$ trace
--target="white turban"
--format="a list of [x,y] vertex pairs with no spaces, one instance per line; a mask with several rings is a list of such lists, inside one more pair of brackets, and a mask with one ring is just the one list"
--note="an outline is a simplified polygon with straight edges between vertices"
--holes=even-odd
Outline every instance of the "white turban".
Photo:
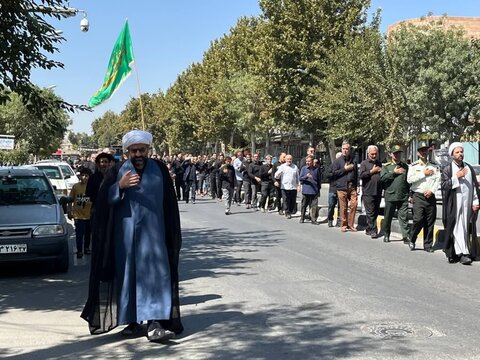
[[149,132],[140,130],[132,130],[123,136],[122,141],[122,145],[124,153],[128,148],[130,146],[134,144],[145,144],[150,146],[152,144],[153,140],[153,136]]
[[452,143],[449,147],[449,154],[451,157],[455,148],[460,147],[463,149],[464,147],[462,143],[458,142],[456,142]]

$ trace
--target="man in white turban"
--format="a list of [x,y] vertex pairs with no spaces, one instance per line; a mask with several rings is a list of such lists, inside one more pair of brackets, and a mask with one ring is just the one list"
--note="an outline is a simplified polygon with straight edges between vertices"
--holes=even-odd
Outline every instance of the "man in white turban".
[[125,162],[118,164],[105,178],[100,188],[98,197],[97,222],[98,239],[102,239],[95,245],[90,278],[89,298],[81,316],[89,322],[90,332],[96,334],[108,331],[119,325],[129,325],[121,332],[125,336],[137,336],[145,331],[142,322],[147,322],[147,336],[150,341],[162,341],[184,330],[180,320],[179,303],[178,270],[179,253],[181,245],[181,233],[178,206],[172,180],[165,164],[147,157],[152,140],[152,135],[146,131],[134,130],[125,135],[122,140],[123,149],[127,152],[128,158]]
[[454,142],[449,146],[449,154],[452,158],[452,162],[443,169],[441,177],[441,185],[443,200],[443,214],[442,218],[445,229],[445,239],[444,250],[450,263],[454,263],[458,261],[462,264],[467,265],[471,264],[472,260],[477,260],[480,255],[480,246],[477,239],[476,222],[479,206],[479,192],[478,185],[474,170],[471,166],[463,161],[464,155],[464,149],[462,143]]

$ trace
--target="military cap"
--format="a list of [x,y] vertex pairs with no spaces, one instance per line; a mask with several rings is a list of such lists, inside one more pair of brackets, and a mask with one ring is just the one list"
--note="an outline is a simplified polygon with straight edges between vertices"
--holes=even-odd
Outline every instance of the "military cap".
[[403,150],[402,150],[400,145],[396,144],[392,146],[389,151],[390,153],[403,152]]
[[418,143],[417,147],[417,151],[424,148],[428,148],[430,147],[427,141],[423,140],[420,140]]

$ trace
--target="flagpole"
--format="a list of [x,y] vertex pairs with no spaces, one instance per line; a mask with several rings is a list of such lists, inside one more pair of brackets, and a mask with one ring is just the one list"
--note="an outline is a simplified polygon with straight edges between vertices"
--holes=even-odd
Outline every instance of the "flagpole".
[[[136,77],[137,87],[139,98],[140,107],[141,115],[142,126],[142,130],[145,130],[145,122],[144,118],[143,105],[141,97],[141,92],[139,78],[137,64],[136,60],[134,60],[135,72]],[[133,48],[133,41],[131,44],[132,49],[132,53],[134,53]],[[125,20],[128,21],[128,18]]]
[[137,66],[136,61],[134,61],[135,71],[137,83],[138,92],[139,96],[140,109],[141,113],[142,126],[142,130],[145,130],[145,123],[144,118],[143,105],[141,97],[140,83],[139,81],[138,70]]

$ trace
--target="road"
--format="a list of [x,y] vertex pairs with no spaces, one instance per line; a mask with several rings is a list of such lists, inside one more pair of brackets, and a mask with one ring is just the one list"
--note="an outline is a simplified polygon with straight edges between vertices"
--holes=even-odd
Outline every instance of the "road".
[[360,233],[341,233],[338,229],[299,223],[297,217],[288,220],[274,213],[265,214],[234,206],[230,217],[223,214],[223,204],[212,200],[199,199],[196,204],[180,204],[184,243],[181,255],[181,302],[185,332],[167,344],[151,344],[143,337],[124,340],[117,329],[106,335],[90,336],[85,322],[79,317],[87,291],[89,266],[88,257],[75,262],[67,274],[55,274],[46,266],[11,266],[0,269],[0,357],[4,359],[102,359],[106,358],[145,359],[338,359],[480,359],[480,290],[477,284],[480,277],[480,263],[467,266],[448,264],[442,252],[430,254],[420,250],[412,252],[398,240],[385,245],[380,239],[374,240]]

